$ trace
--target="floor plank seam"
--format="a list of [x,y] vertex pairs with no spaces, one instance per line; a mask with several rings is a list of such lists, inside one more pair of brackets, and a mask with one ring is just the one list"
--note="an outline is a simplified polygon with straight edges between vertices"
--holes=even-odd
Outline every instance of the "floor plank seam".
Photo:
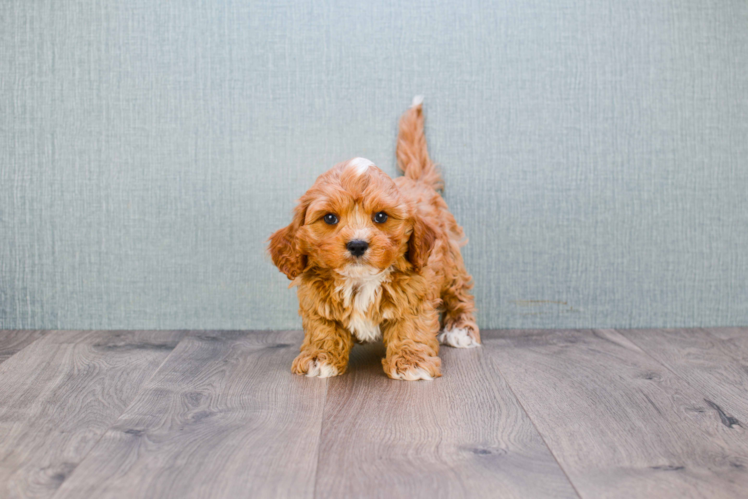
[[316,453],[315,468],[314,481],[312,491],[312,498],[319,498],[317,494],[317,487],[319,476],[320,467],[319,466],[322,437],[324,428],[326,412],[330,387],[330,378],[325,378],[325,388],[324,403],[322,411],[322,416],[320,424],[317,447]]
[[499,374],[504,380],[509,390],[516,400],[532,425],[535,430],[540,437],[543,443],[557,464],[571,486],[577,495],[578,498],[584,498],[580,493],[561,463],[556,456],[553,450],[547,442],[544,435],[540,431],[522,402],[508,380],[504,375],[497,363],[497,370]]
[[[14,357],[28,348],[35,344],[42,339],[47,335],[55,331],[36,330],[32,330],[34,331],[45,332],[37,338],[28,344],[24,346],[19,350],[15,352],[8,357],[4,359],[0,360],[0,365],[10,360]],[[0,334],[3,330],[0,330]],[[9,329],[4,331],[10,331]]]
[[138,390],[135,394],[132,399],[117,418],[113,420],[111,425],[103,432],[85,455],[81,459],[54,491],[54,494],[49,496],[51,498],[55,497],[57,493],[62,487],[73,475],[75,471],[87,458],[96,448],[99,443],[109,431],[129,409],[137,399],[147,385],[154,377],[172,355],[177,348],[192,332],[186,332],[179,341],[159,365],[152,373],[150,377],[143,382]]
[[[714,397],[705,393],[705,392],[685,378],[676,372],[669,366],[665,363],[660,361],[650,354],[648,348],[647,350],[629,336],[624,333],[620,330],[614,330],[624,337],[637,347],[650,359],[655,363],[663,368],[690,387],[703,398],[708,405],[709,398]],[[701,329],[708,335],[709,333],[707,330]]]

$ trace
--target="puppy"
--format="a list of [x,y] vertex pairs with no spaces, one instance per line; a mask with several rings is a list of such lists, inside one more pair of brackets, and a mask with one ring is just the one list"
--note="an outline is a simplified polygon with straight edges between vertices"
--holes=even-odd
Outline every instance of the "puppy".
[[405,175],[393,180],[369,160],[357,158],[339,164],[320,176],[311,188],[300,198],[290,225],[275,232],[269,239],[269,251],[275,265],[296,285],[305,336],[298,356],[292,364],[292,373],[327,378],[344,373],[354,341],[369,342],[382,338],[386,346],[386,356],[382,361],[385,373],[394,380],[429,380],[441,376],[439,343],[457,347],[471,347],[480,345],[479,330],[473,314],[472,279],[466,270],[459,250],[466,237],[439,193],[444,182],[427,152],[421,100],[418,96],[400,121],[397,148],[398,167]]

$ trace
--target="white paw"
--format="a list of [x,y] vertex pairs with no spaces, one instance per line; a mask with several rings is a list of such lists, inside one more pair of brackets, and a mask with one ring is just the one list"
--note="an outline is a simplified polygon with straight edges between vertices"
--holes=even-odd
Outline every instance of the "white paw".
[[398,372],[394,369],[391,374],[391,378],[398,380],[414,381],[419,380],[433,380],[432,376],[430,375],[428,371],[420,367],[412,368],[404,372]]
[[468,348],[481,346],[471,335],[469,330],[464,328],[457,328],[441,332],[437,337],[439,342],[444,345],[447,345],[458,348]]
[[326,378],[338,375],[338,370],[333,366],[331,366],[317,360],[313,360],[309,362],[307,371],[306,376],[311,377]]

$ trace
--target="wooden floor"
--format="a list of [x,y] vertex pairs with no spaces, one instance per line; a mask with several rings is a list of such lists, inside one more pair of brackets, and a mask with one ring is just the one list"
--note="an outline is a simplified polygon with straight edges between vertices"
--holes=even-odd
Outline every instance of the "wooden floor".
[[71,331],[0,331],[0,497],[748,497],[748,327],[680,330],[485,331],[482,349],[442,349],[444,377],[431,382],[403,382],[386,379],[381,369],[382,345],[355,346],[348,374],[331,379],[311,379],[290,374],[290,366],[301,341],[301,332],[198,331],[194,332]]

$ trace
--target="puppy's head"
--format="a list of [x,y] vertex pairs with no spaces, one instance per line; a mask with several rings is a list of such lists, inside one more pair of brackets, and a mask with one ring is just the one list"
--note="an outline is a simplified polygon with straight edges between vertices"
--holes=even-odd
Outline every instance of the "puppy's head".
[[403,256],[418,270],[425,266],[436,239],[435,229],[427,222],[419,217],[414,209],[402,198],[396,185],[390,177],[366,159],[356,158],[337,165],[317,179],[315,183],[300,199],[290,225],[275,232],[270,238],[269,249],[274,263],[290,279],[294,279],[309,266],[333,269],[345,274],[356,269],[385,270]]

